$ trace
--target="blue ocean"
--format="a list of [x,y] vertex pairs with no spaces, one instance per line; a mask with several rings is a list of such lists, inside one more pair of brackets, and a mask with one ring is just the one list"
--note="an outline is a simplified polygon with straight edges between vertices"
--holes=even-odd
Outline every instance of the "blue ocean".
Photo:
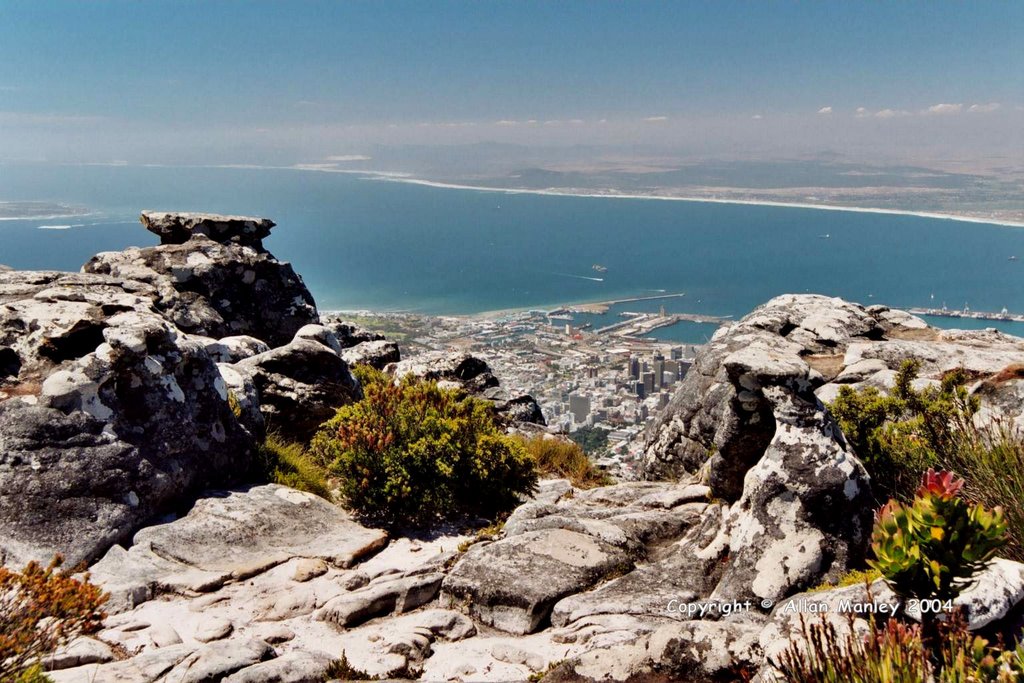
[[[1024,229],[919,217],[781,207],[502,193],[415,185],[350,174],[270,169],[33,165],[0,165],[0,202],[51,202],[80,207],[81,216],[0,220],[0,263],[18,268],[76,270],[95,252],[157,243],[137,222],[144,209],[203,211],[268,216],[279,224],[265,244],[279,258],[291,261],[311,289],[321,309],[367,309],[445,314],[463,314],[681,293],[686,296],[618,305],[610,310],[659,310],[739,317],[776,294],[811,291],[865,303],[995,311],[1024,312],[1024,263],[1008,257],[1024,254]],[[699,344],[714,331],[714,324],[683,323],[654,333],[663,338]],[[1024,337],[1024,324],[936,317],[928,322],[946,327],[996,327]]]

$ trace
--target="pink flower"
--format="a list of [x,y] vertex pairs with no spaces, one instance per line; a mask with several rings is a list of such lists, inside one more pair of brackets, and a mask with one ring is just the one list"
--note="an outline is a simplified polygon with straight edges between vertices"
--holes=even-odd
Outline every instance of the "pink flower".
[[947,500],[956,496],[962,488],[964,484],[963,480],[955,476],[952,472],[946,471],[935,472],[933,469],[929,468],[922,478],[922,483],[915,495],[922,497],[928,495],[933,495]]

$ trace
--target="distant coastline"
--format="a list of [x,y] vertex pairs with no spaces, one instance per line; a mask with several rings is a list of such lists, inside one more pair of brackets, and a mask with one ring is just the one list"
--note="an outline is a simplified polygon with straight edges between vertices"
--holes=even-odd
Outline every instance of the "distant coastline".
[[[752,200],[642,194],[585,192],[557,188],[539,189],[504,188],[450,183],[406,177],[393,173],[369,171],[358,172],[340,169],[332,172],[361,173],[381,181],[411,184],[446,189],[476,190],[508,194],[523,194],[596,198],[658,200],[703,203],[780,207],[910,216],[1011,227],[1024,227],[1024,221],[1017,221],[969,216],[948,213],[808,203],[765,200]],[[307,170],[325,170],[321,169],[302,169]]]
[[[590,198],[652,200],[792,208],[919,217],[1018,228],[1024,227],[1024,220],[1014,220],[966,215],[936,211],[925,211],[800,202],[779,201],[764,199],[738,199],[674,195],[639,194],[614,191],[598,192],[566,188],[551,188],[541,189],[500,187],[430,180],[416,177],[407,172],[339,168],[334,164],[299,164],[284,166],[249,164],[186,164],[179,167],[263,170],[279,170],[330,173],[364,176],[368,179],[416,185],[441,189],[469,190],[507,194],[522,194]],[[0,221],[67,218],[83,215],[71,213],[40,216],[0,216]],[[139,166],[167,168],[177,166],[161,164],[143,164]],[[130,164],[89,164],[98,165],[126,166]]]

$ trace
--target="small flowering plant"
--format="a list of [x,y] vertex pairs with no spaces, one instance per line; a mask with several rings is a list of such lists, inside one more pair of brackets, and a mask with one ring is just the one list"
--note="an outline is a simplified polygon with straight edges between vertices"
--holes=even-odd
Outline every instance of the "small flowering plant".
[[868,563],[880,572],[896,594],[905,599],[928,599],[951,600],[957,596],[1005,543],[1007,526],[1000,507],[990,510],[979,504],[971,505],[960,497],[963,481],[950,472],[939,472],[929,469],[925,475],[913,501],[906,505],[892,499],[877,513],[871,544],[875,558]]

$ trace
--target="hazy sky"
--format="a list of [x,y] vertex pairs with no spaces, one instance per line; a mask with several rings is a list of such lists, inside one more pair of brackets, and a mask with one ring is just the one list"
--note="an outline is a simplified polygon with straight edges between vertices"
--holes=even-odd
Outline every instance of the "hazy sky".
[[61,2],[41,0],[0,0],[0,159],[151,162],[292,163],[363,153],[373,144],[438,144],[492,141],[540,145],[661,145],[697,155],[783,155],[828,150],[892,157],[1024,155],[1024,2],[569,2]]

